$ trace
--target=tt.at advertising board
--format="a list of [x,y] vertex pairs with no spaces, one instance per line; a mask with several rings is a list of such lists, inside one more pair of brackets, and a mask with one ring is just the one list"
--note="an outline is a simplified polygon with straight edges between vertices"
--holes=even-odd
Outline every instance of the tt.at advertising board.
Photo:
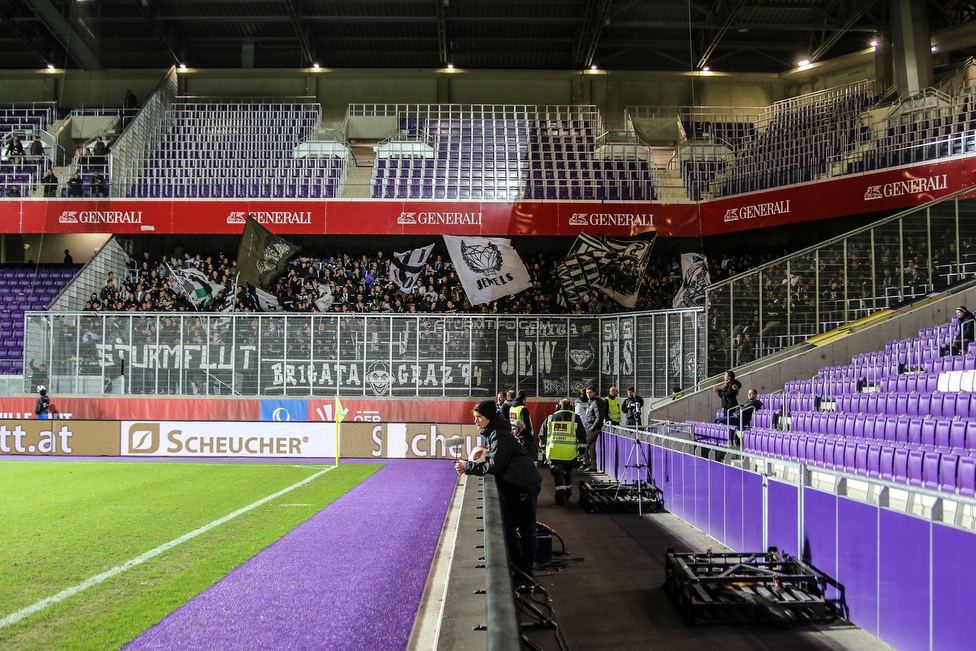
[[119,456],[118,421],[99,421],[15,420],[13,421],[0,421],[0,454],[25,456]]
[[258,423],[190,421],[121,421],[121,456],[234,457],[254,458],[273,457],[306,457],[315,458],[335,456],[335,425],[327,423],[287,422],[262,422]]

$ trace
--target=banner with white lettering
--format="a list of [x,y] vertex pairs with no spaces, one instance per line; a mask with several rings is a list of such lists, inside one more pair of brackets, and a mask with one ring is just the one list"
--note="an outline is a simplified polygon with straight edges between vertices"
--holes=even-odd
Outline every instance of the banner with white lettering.
[[443,235],[450,256],[469,301],[473,305],[487,303],[522,291],[531,287],[531,281],[524,264],[508,238],[472,237]]
[[390,270],[391,278],[403,293],[410,293],[425,270],[425,265],[435,245],[431,244],[426,246],[404,252],[394,252]]
[[674,299],[673,308],[703,307],[705,298],[705,289],[710,283],[710,278],[706,256],[698,253],[682,253],[681,257],[682,283]]
[[249,215],[245,224],[237,256],[238,282],[242,287],[266,287],[274,281],[276,277],[284,271],[289,258],[299,251],[300,247],[292,244],[272,233]]
[[610,251],[601,270],[600,278],[592,285],[620,304],[629,308],[635,308],[656,235],[656,231],[631,237],[602,237],[603,243]]

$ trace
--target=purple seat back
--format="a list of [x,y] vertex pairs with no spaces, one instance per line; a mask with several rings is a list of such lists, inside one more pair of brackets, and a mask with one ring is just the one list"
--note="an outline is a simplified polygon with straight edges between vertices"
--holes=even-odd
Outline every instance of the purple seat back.
[[935,447],[935,438],[936,420],[933,418],[925,418],[921,423],[920,439],[919,444],[930,449]]
[[824,427],[825,427],[824,434],[835,435],[837,430],[836,431],[839,414],[835,413],[827,413],[825,422]]
[[814,463],[816,458],[816,443],[818,439],[812,436],[804,437],[804,442],[803,461],[810,463]]
[[864,411],[869,414],[874,414],[879,412],[879,393],[867,394],[865,410]]
[[895,415],[886,417],[883,435],[883,440],[893,442],[896,440],[896,434],[898,419]]
[[910,446],[916,447],[921,445],[922,427],[923,423],[922,419],[916,418],[910,418],[908,426],[908,442]]
[[867,415],[863,413],[859,413],[854,417],[853,436],[856,438],[863,438],[865,435],[865,424],[867,417]]
[[826,439],[822,438],[818,438],[815,442],[814,447],[814,456],[813,458],[815,463],[820,466],[825,466],[825,455]]
[[935,447],[947,450],[950,446],[950,428],[952,421],[944,419],[941,419],[935,423]]
[[868,453],[870,448],[873,447],[866,443],[859,443],[855,445],[854,460],[854,472],[859,475],[866,476],[868,473]]
[[880,449],[880,467],[881,479],[888,481],[894,481],[894,462],[895,448],[885,446]]
[[881,459],[882,447],[874,444],[867,446],[866,457],[866,468],[867,476],[874,478],[881,478]]
[[909,453],[908,449],[903,448],[899,448],[894,450],[893,471],[892,480],[896,482],[906,483],[908,480],[908,471]]
[[918,416],[918,406],[920,393],[913,393],[908,396],[906,413],[910,416]]
[[955,416],[963,419],[967,419],[971,417],[971,404],[972,396],[967,393],[956,394],[956,401]]
[[[857,443],[849,442],[845,445],[844,460],[844,467],[845,471],[854,474],[857,469],[856,456],[857,458],[857,450],[858,446],[863,444]],[[865,460],[865,468],[866,466],[866,458]]]
[[920,450],[910,450],[908,454],[907,483],[912,486],[921,487],[923,482],[923,472],[925,453]]
[[838,442],[836,439],[829,439],[825,441],[824,456],[824,466],[829,469],[835,468],[835,452]]
[[895,396],[895,407],[892,413],[902,414],[906,414],[909,396],[907,393],[900,393]]
[[939,479],[941,454],[937,452],[924,452],[922,462],[922,487],[932,490],[939,490]]
[[963,420],[955,420],[950,423],[949,440],[949,448],[957,450],[965,450],[965,445],[967,422]]
[[976,496],[976,458],[970,457],[960,457],[958,462],[956,480],[957,489],[960,495],[971,497]]
[[950,492],[956,492],[956,478],[959,459],[958,455],[952,454],[942,454],[939,464],[938,477],[939,490]]

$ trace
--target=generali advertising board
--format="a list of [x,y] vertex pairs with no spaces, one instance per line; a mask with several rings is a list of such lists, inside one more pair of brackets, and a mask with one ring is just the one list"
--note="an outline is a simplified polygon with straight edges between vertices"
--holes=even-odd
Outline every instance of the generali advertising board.
[[974,185],[973,157],[859,174],[696,203],[544,201],[518,202],[363,200],[303,200],[37,199],[5,200],[0,203],[0,229],[5,233],[75,233],[240,234],[249,214],[277,234],[343,235],[348,234],[406,235],[575,236],[582,231],[621,237],[654,230],[662,237],[699,237],[842,216],[908,208]]

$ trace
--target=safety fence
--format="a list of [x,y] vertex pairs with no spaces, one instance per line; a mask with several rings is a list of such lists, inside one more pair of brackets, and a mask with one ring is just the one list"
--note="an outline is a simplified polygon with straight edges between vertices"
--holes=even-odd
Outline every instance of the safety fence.
[[59,394],[86,394],[264,396],[467,397],[512,388],[534,396],[560,397],[574,394],[590,384],[606,391],[611,386],[635,386],[645,396],[664,396],[675,386],[691,386],[703,377],[703,313],[699,310],[672,310],[616,316],[507,317],[454,315],[284,314],[26,312],[24,389],[30,391],[36,383],[48,384]]

